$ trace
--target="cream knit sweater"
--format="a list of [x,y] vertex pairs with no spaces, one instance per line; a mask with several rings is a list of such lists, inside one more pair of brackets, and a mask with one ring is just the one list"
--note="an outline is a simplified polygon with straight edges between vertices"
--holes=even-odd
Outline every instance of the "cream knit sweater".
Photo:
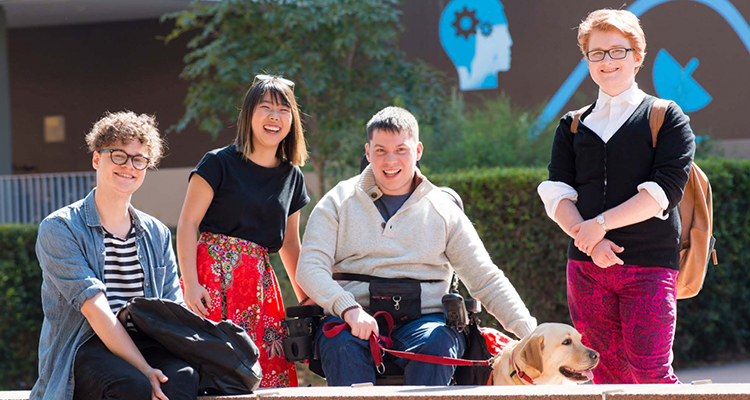
[[361,174],[338,184],[319,201],[309,219],[304,236],[296,278],[298,283],[311,299],[331,313],[338,316],[347,308],[358,304],[365,308],[369,307],[369,283],[345,281],[337,282],[332,279],[332,272],[365,274],[385,278],[409,278],[421,280],[443,280],[439,283],[422,283],[421,301],[423,314],[442,312],[441,297],[447,293],[454,269],[473,297],[479,299],[488,311],[500,321],[506,329],[520,337],[527,336],[536,326],[536,320],[532,317],[515,289],[499,268],[494,264],[469,219],[449,198],[417,171],[421,182],[400,209],[385,223],[373,202],[383,194],[377,186],[370,165]]

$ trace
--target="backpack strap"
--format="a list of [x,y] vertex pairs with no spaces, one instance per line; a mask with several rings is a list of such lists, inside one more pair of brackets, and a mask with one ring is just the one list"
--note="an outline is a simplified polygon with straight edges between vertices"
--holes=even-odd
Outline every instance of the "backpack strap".
[[570,129],[571,133],[576,134],[578,130],[578,127],[581,115],[592,105],[588,105],[581,108],[574,113],[573,120],[571,124],[571,128]]
[[651,132],[652,138],[652,144],[653,148],[656,148],[658,134],[663,124],[665,117],[666,112],[671,102],[673,101],[664,99],[656,99],[651,108],[649,118],[649,124]]

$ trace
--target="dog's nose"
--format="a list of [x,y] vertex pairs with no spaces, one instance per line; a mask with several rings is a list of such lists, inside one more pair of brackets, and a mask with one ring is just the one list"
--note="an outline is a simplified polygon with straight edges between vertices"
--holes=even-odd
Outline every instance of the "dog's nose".
[[599,358],[599,353],[596,351],[592,350],[589,354],[589,357],[593,360],[595,360]]

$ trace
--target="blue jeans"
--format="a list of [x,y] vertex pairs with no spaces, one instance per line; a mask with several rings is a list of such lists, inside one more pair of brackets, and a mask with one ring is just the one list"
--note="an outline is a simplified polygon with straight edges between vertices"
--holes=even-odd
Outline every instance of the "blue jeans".
[[[320,325],[315,337],[319,347],[322,366],[329,386],[348,386],[355,383],[375,382],[376,372],[368,342],[352,336],[348,329],[331,338],[327,338],[322,331],[322,327],[329,322],[343,322],[340,318],[331,316],[324,319]],[[446,327],[443,314],[430,314],[399,327],[392,332],[393,349],[431,355],[457,358],[463,356],[465,349],[465,336],[452,328]],[[455,367],[408,360],[396,357],[394,363],[404,370],[404,385],[421,385],[444,386],[450,383]]]

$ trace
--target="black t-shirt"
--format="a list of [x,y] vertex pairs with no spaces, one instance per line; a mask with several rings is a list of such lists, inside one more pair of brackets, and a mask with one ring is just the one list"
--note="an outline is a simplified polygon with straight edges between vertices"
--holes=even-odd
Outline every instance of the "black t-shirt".
[[281,162],[279,166],[272,168],[265,168],[245,159],[233,144],[207,153],[191,173],[189,179],[196,173],[206,180],[213,189],[214,197],[199,227],[200,231],[227,235],[251,241],[266,248],[271,252],[277,252],[282,246],[288,217],[311,201],[307,194],[303,174],[299,168],[286,161]]

